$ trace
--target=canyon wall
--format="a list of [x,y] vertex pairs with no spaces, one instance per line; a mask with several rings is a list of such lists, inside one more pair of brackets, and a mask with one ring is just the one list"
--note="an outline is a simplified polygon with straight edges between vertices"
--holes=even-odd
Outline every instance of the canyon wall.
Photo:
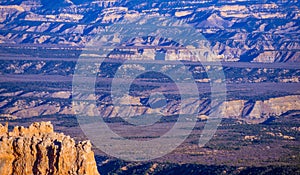
[[92,146],[89,141],[84,141],[77,143],[69,136],[59,133],[54,132],[52,124],[49,122],[43,122],[39,123],[33,123],[27,128],[20,126],[15,127],[10,133],[8,130],[8,125],[4,126],[0,125],[0,175],[28,175],[37,174],[44,175],[48,174],[57,175],[98,175],[96,164],[93,151],[91,150]]

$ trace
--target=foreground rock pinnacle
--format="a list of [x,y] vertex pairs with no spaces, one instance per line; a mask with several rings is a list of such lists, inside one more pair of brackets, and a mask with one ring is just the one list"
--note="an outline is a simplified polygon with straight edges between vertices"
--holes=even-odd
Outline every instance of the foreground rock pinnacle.
[[12,132],[8,132],[8,124],[4,126],[0,124],[0,175],[30,175],[34,174],[39,175],[99,175],[96,164],[93,151],[91,150],[92,146],[89,141],[84,141],[77,143],[69,136],[59,133],[54,132],[53,125],[49,122],[42,122],[38,123],[33,123],[27,128],[20,126],[15,127]]

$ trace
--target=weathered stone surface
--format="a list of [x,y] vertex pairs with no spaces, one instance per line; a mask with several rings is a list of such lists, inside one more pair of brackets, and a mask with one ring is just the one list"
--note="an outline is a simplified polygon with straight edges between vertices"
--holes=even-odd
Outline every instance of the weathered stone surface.
[[8,125],[4,126],[0,125],[0,175],[29,175],[33,174],[44,175],[48,174],[59,175],[98,175],[96,164],[93,151],[91,150],[92,144],[88,141],[84,141],[77,143],[70,136],[66,136],[63,134],[54,132],[52,124],[49,122],[43,122],[39,123],[33,123],[27,128],[16,126],[12,132],[8,132]]

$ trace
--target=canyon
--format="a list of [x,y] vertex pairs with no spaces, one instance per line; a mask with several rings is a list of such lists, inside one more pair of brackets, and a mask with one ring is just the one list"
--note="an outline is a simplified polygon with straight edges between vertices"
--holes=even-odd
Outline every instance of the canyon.
[[[265,173],[274,174],[299,174],[300,106],[299,76],[300,16],[299,2],[295,0],[266,0],[262,1],[244,0],[207,0],[203,1],[187,0],[180,1],[162,0],[22,0],[1,0],[0,6],[0,175],[54,174],[71,175],[126,174],[237,174]],[[170,153],[157,159],[144,162],[129,162],[114,157],[95,145],[95,141],[86,134],[78,118],[78,111],[86,117],[101,117],[112,131],[126,140],[142,141],[156,139],[163,135],[178,123],[183,124],[195,121],[195,126],[179,128],[192,131],[184,142]],[[208,143],[199,148],[199,141],[213,112],[217,112],[220,122],[216,131]],[[150,125],[135,126],[136,118]],[[125,145],[116,145],[117,150],[124,150]],[[74,81],[82,75],[81,83]],[[129,84],[129,88],[124,94],[124,87]],[[178,122],[180,114],[185,119]],[[150,27],[150,32],[143,27]],[[78,83],[84,86],[78,88]],[[182,93],[179,88],[186,90]]]

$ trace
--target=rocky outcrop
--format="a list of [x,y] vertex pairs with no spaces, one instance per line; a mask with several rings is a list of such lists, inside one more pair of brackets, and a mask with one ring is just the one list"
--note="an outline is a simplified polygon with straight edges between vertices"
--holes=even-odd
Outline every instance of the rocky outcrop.
[[244,100],[235,100],[226,102],[223,104],[224,106],[222,113],[223,118],[236,118],[247,121],[249,123],[259,123],[263,122],[268,118],[272,116],[279,116],[289,111],[296,110],[300,110],[300,96],[296,95],[291,95],[293,96],[288,96],[273,98],[271,98],[267,100],[259,100],[255,101],[249,100],[248,101]]
[[28,175],[35,174],[44,175],[48,174],[57,175],[98,175],[96,164],[93,151],[91,150],[92,144],[88,141],[84,141],[77,143],[69,136],[65,136],[64,134],[54,132],[52,124],[49,122],[43,122],[39,123],[33,123],[27,128],[20,126],[15,127],[12,132],[8,132],[8,125],[4,126],[0,125],[0,175]]

